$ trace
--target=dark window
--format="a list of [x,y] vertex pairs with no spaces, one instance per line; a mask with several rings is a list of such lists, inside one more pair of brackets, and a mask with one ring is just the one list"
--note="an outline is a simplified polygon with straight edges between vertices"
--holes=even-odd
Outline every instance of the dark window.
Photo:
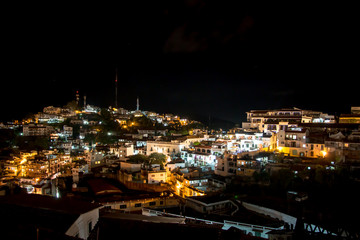
[[160,201],[160,205],[163,205],[164,203],[164,201]]
[[157,204],[156,203],[154,200],[153,202],[149,202],[149,206],[153,206]]
[[90,233],[92,229],[92,224],[91,220],[88,224],[88,232]]
[[125,203],[124,205],[120,205],[120,209],[124,209],[128,207],[127,206]]
[[141,207],[143,205],[141,203],[137,203],[136,202],[135,207]]

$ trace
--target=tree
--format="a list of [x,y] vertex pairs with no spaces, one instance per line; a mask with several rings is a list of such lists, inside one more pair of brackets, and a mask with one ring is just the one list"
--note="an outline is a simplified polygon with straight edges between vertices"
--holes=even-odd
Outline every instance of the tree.
[[75,100],[69,102],[63,107],[69,109],[73,111],[78,110],[80,110],[80,108],[76,102]]
[[96,134],[86,134],[84,140],[85,143],[89,143],[91,145],[95,143],[96,141]]
[[15,140],[15,145],[19,146],[19,149],[28,150],[28,151],[33,150],[37,150],[38,152],[42,150],[46,150],[49,149],[49,139],[48,137],[36,136],[17,136]]
[[164,166],[166,162],[167,158],[167,156],[161,153],[151,153],[149,157],[149,164],[151,167],[151,164],[160,164],[161,168],[164,169]]
[[270,176],[268,172],[264,170],[263,170],[259,172],[255,171],[253,175],[254,180],[257,182],[268,183],[270,179]]
[[277,189],[278,190],[287,190],[291,185],[294,179],[294,173],[289,169],[280,169],[280,170],[272,174],[270,178],[271,182],[271,185]]
[[111,114],[108,109],[104,108],[102,108],[100,112],[100,116],[103,122],[104,120],[104,122],[111,121],[112,119],[112,118]]
[[145,155],[141,154],[136,154],[138,155],[133,155],[129,157],[129,162],[140,164],[144,164],[149,162],[149,157]]

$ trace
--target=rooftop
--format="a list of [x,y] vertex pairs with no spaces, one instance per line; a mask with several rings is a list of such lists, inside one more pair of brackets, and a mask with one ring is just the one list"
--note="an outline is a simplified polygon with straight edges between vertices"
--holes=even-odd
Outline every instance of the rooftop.
[[3,206],[8,205],[23,207],[28,208],[32,208],[43,209],[49,211],[59,212],[67,214],[74,214],[79,215],[95,209],[100,207],[100,205],[87,202],[76,199],[65,197],[60,198],[56,198],[49,196],[33,194],[14,194],[16,195],[11,195],[0,198],[0,205]]
[[94,193],[95,195],[106,194],[119,194],[123,193],[120,189],[109,183],[103,179],[99,178],[95,178],[97,179],[90,179],[87,181],[90,187]]
[[42,239],[64,239],[65,233],[82,213],[85,213],[100,208],[100,205],[78,200],[71,198],[64,198],[58,199],[53,197],[33,194],[18,194],[8,196],[0,197],[0,207],[1,217],[7,221],[2,221],[1,228],[7,231],[2,231],[2,237],[5,239],[37,239],[37,228]]

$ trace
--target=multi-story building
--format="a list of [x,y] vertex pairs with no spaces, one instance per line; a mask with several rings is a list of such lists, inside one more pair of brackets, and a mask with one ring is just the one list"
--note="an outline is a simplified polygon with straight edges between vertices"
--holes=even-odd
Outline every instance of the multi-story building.
[[182,197],[197,196],[204,196],[205,192],[191,185],[189,180],[183,176],[185,175],[176,171],[171,173],[170,178],[168,179],[168,183],[169,183],[171,188],[175,194]]
[[69,137],[73,136],[73,127],[68,126],[64,125],[63,128],[63,135],[67,137]]
[[354,114],[360,114],[360,107],[351,107],[351,113]]
[[352,123],[359,124],[360,122],[360,107],[351,107],[351,114],[341,114],[339,118],[339,123],[345,123],[354,124]]
[[61,108],[59,107],[47,106],[49,107],[44,107],[43,110],[44,113],[51,114],[60,114],[61,112]]
[[207,146],[201,145],[203,146],[196,146],[195,149],[196,150],[184,149],[181,154],[182,157],[186,162],[188,166],[207,166],[213,169],[215,168],[216,162],[216,155],[213,155],[212,148],[211,146]]
[[181,142],[183,141],[179,141],[173,140],[175,141],[148,141],[147,144],[147,150],[146,148],[147,155],[151,155],[150,154],[155,152],[160,153],[162,153],[166,155],[171,155],[180,154],[181,150],[185,147],[185,143]]
[[306,142],[306,138],[309,134],[309,131],[304,128],[289,128],[291,129],[280,130],[278,134],[278,150],[287,154],[289,154],[293,156],[305,156],[304,149]]
[[119,143],[110,146],[110,152],[115,155],[121,160],[125,160],[128,156],[134,155],[134,144],[129,142],[130,143]]
[[278,145],[277,149],[281,152],[287,155],[297,157],[307,157],[314,158],[325,157],[326,153],[324,140],[322,136],[318,137],[313,137],[308,129],[300,127],[294,127],[290,128],[286,128],[285,130],[280,130],[278,134]]
[[54,129],[53,127],[39,124],[30,124],[28,125],[24,125],[23,128],[23,135],[26,136],[49,136],[53,131],[54,133]]
[[354,130],[350,135],[346,135],[340,132],[330,135],[328,139],[325,140],[325,144],[328,154],[333,156],[335,161],[360,161],[360,130]]
[[255,165],[256,167],[255,161],[249,158],[245,158],[243,154],[234,154],[227,152],[222,156],[217,158],[217,164],[215,170],[215,174],[226,177],[227,176],[232,176],[236,175],[245,176],[252,176],[256,169]]
[[56,114],[42,113],[37,113],[39,114],[35,114],[35,118],[36,122],[43,123],[55,123],[64,122],[65,118],[60,115]]
[[167,179],[167,171],[165,170],[155,170],[153,171],[147,171],[147,177],[148,175],[147,182],[147,183],[152,184],[165,183]]
[[318,111],[307,110],[303,110],[298,108],[283,108],[285,109],[271,110],[252,110],[249,112],[247,112],[247,122],[243,122],[243,128],[248,129],[256,129],[262,132],[265,130],[265,124],[270,124],[267,129],[276,130],[273,125],[279,124],[281,122],[295,123],[324,122],[334,122],[334,116],[328,115]]

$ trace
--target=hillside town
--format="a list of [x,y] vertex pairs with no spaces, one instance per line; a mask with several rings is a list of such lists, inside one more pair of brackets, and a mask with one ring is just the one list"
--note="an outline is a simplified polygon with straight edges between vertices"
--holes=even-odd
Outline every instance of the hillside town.
[[[269,110],[250,110],[246,113],[247,121],[229,130],[210,129],[200,122],[169,113],[165,114],[140,110],[138,98],[135,111],[112,107],[102,108],[86,104],[86,96],[81,104],[78,92],[75,99],[63,107],[47,106],[42,112],[31,114],[24,119],[0,124],[1,137],[0,174],[0,202],[7,207],[20,201],[17,194],[28,194],[30,202],[37,202],[39,208],[48,204],[49,214],[56,211],[58,202],[52,200],[66,201],[73,199],[69,206],[90,205],[79,216],[89,215],[92,220],[84,227],[72,222],[63,234],[80,239],[105,239],[115,231],[112,227],[116,222],[153,222],[187,224],[208,228],[223,240],[228,235],[253,237],[257,239],[294,239],[298,236],[324,236],[328,239],[357,239],[359,233],[354,225],[344,221],[345,226],[335,227],[332,221],[345,215],[321,210],[314,212],[318,203],[307,204],[318,195],[328,196],[339,185],[333,180],[347,175],[346,184],[356,185],[360,179],[360,107],[351,107],[350,112],[336,116],[313,110],[304,110],[295,107]],[[329,203],[339,198],[333,196]],[[298,227],[302,221],[302,231]],[[354,200],[349,200],[350,207]]]

